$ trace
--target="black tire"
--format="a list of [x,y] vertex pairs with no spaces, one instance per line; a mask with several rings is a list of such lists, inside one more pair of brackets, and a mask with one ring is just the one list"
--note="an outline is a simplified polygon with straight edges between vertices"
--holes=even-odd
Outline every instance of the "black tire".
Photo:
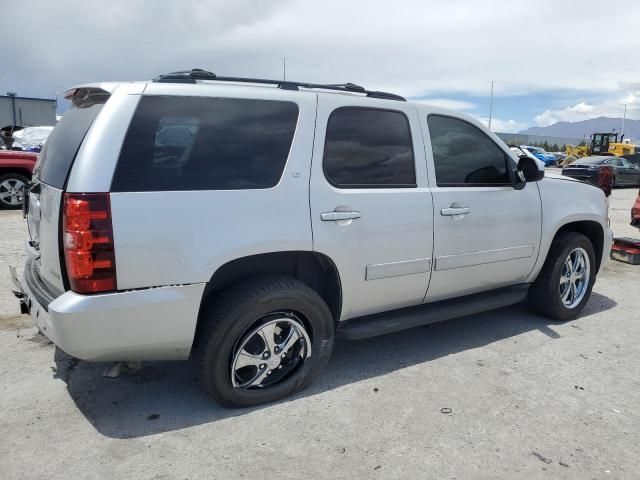
[[0,209],[22,209],[22,201],[16,204],[13,204],[11,199],[15,198],[15,196],[9,196],[7,200],[4,199],[3,194],[8,192],[3,188],[3,184],[8,181],[11,182],[17,181],[22,183],[26,187],[29,183],[29,179],[23,175],[16,173],[7,173],[9,174],[0,175]]
[[[592,243],[585,235],[575,232],[564,232],[557,236],[553,241],[542,269],[536,280],[530,288],[528,294],[528,302],[531,308],[553,320],[563,322],[576,318],[589,300],[596,275],[596,260],[595,253]],[[589,261],[589,268],[588,283],[583,297],[579,303],[572,308],[568,308],[562,301],[560,294],[560,279],[564,263],[570,253],[577,248],[582,248],[587,254]]]
[[[284,276],[267,276],[239,283],[214,298],[203,307],[200,327],[195,341],[193,359],[198,379],[205,392],[223,407],[245,407],[279,400],[304,388],[325,366],[333,349],[335,328],[331,312],[321,297],[305,284],[293,278]],[[275,312],[293,312],[304,325],[311,341],[311,354],[290,376],[264,388],[252,389],[234,388],[231,376],[232,356],[239,341],[256,322]]]

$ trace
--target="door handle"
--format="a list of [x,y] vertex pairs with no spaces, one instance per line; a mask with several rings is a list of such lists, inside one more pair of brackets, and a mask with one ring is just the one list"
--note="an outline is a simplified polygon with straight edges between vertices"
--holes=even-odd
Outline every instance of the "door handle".
[[466,207],[452,207],[448,208],[445,208],[441,209],[441,215],[444,216],[467,215],[466,214],[470,213],[470,208]]
[[345,211],[347,212],[339,211],[333,211],[331,212],[325,212],[320,214],[320,216],[322,221],[335,221],[356,219],[361,217],[360,211]]

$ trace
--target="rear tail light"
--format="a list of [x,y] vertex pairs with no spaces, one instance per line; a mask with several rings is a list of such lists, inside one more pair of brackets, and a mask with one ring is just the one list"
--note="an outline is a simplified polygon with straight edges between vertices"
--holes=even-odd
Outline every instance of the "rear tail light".
[[65,263],[71,289],[78,293],[94,293],[112,291],[117,289],[116,279],[115,258],[109,193],[94,193],[86,194],[66,193],[64,197],[63,226],[63,239]]

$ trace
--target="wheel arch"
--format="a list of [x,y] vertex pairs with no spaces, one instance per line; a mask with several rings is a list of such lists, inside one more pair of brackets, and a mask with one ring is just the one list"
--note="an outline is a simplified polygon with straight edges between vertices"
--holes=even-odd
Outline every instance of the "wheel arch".
[[[342,287],[339,273],[335,264],[329,257],[318,252],[306,251],[284,251],[251,255],[234,259],[220,266],[213,274],[203,292],[200,308],[201,313],[205,304],[210,301],[215,301],[215,297],[229,287],[246,279],[260,275],[277,274],[289,275],[301,281],[317,292],[327,304],[335,322],[339,322],[342,305]],[[201,317],[199,314],[196,335],[200,327]]]
[[29,179],[32,177],[32,173],[29,169],[21,167],[15,166],[0,166],[0,176],[15,173],[23,176]]
[[603,259],[603,250],[605,238],[604,230],[602,226],[599,222],[592,220],[579,220],[564,224],[557,229],[554,235],[552,242],[560,235],[566,232],[576,232],[585,235],[593,245],[596,257],[596,274],[599,270]]

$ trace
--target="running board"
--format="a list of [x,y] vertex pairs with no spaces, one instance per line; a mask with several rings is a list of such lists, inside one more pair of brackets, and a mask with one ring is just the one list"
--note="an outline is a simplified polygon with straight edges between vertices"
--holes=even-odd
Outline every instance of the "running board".
[[526,298],[529,284],[522,284],[501,289],[411,307],[354,318],[340,323],[337,332],[339,338],[354,340],[368,338],[438,322],[495,309],[515,304]]

